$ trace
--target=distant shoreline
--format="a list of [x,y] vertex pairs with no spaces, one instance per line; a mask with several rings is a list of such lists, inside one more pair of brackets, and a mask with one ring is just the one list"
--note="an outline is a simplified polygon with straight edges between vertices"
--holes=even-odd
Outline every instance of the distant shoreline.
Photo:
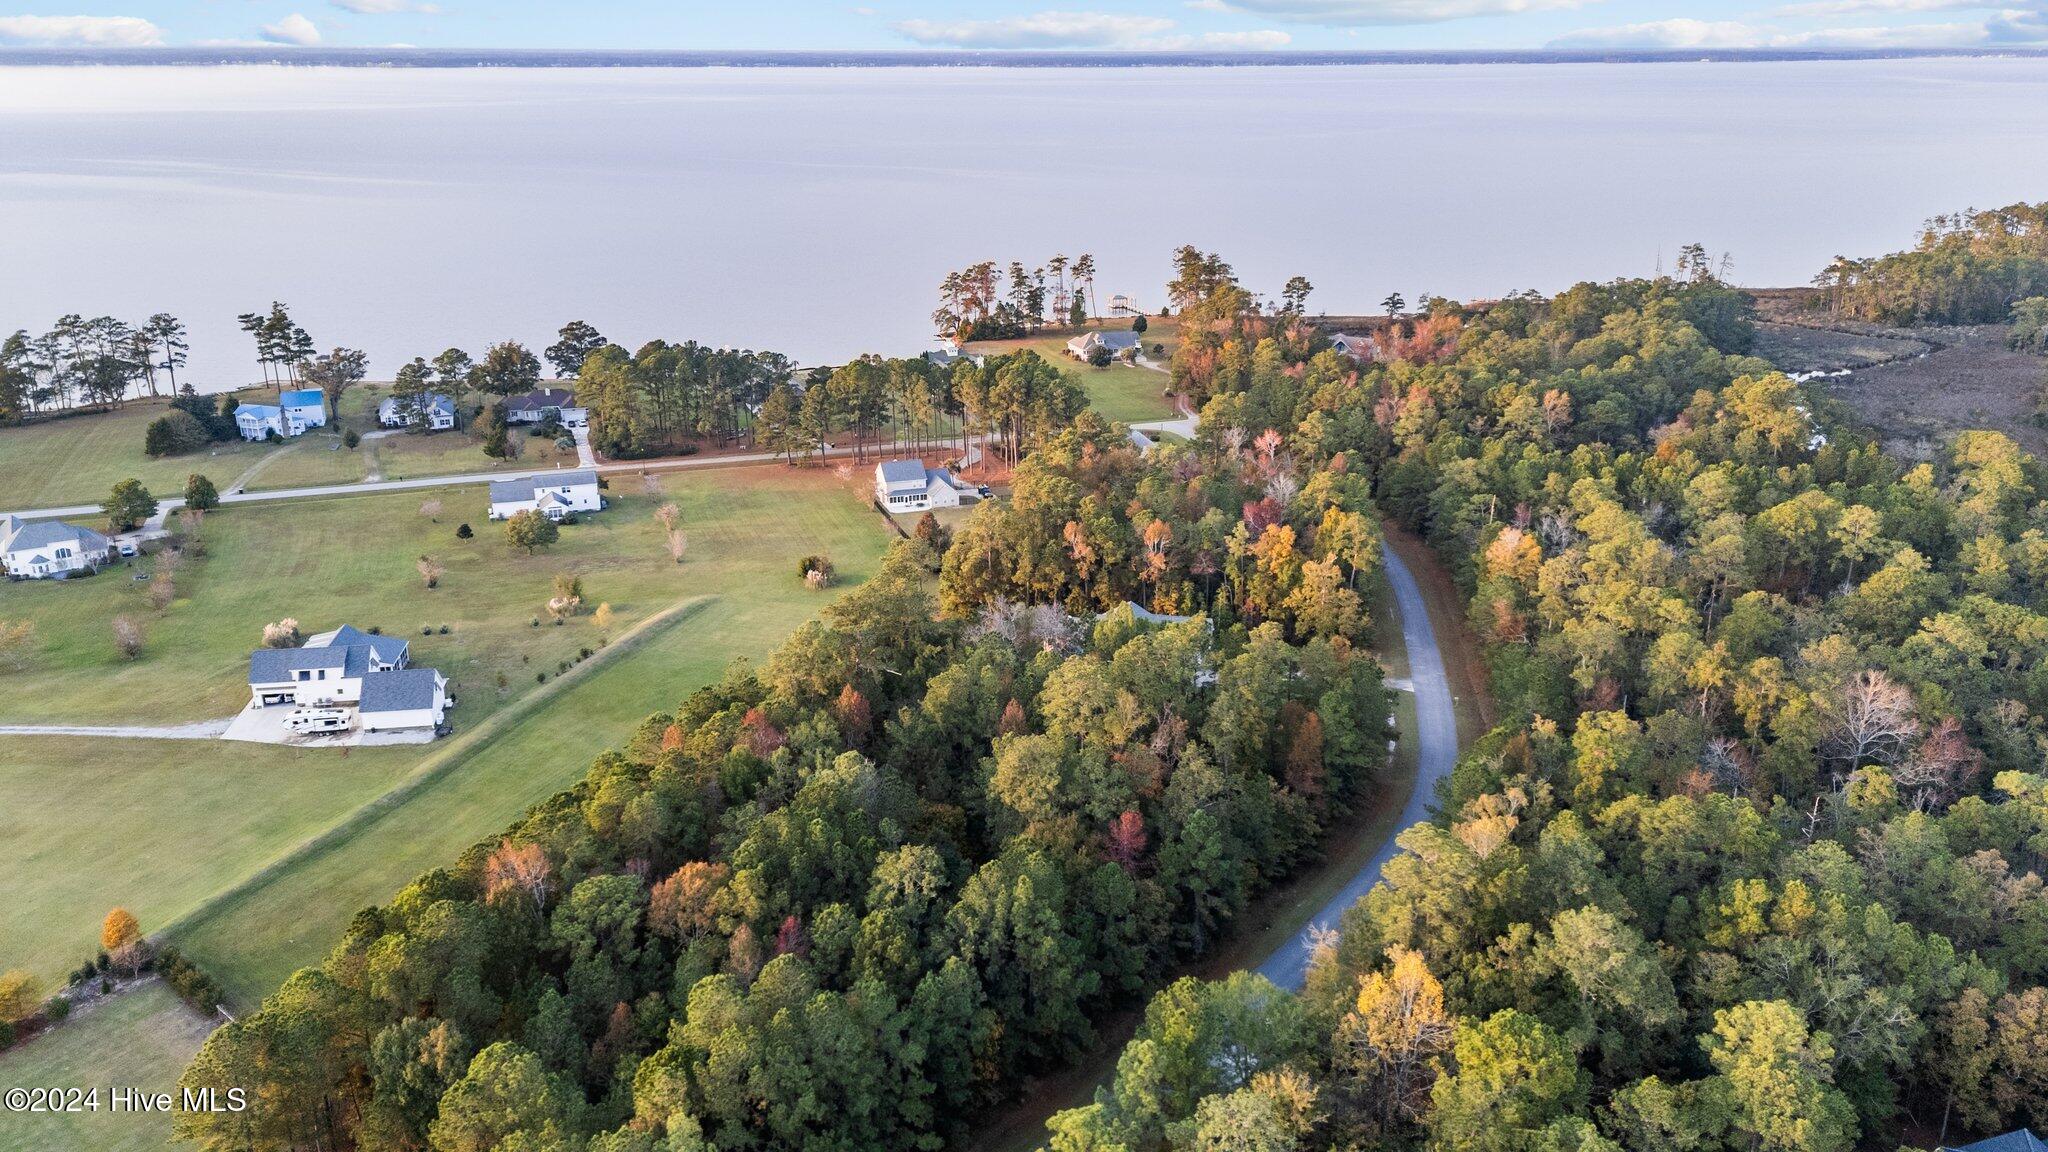
[[0,66],[214,66],[247,65],[316,67],[455,68],[1075,68],[1363,66],[1386,65],[1727,63],[1908,60],[1938,58],[1993,58],[2048,59],[2048,48],[1993,48],[1830,50],[1778,49],[1608,50],[1572,49],[1389,51],[1147,52],[897,50],[889,51],[396,49],[392,48],[175,47],[124,49],[26,48],[0,48]]

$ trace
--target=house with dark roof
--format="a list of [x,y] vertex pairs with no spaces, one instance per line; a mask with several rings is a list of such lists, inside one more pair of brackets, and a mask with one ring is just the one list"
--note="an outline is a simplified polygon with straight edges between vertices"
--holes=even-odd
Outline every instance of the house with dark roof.
[[961,505],[962,487],[947,469],[927,467],[918,459],[901,459],[880,462],[875,469],[875,499],[889,512],[915,512],[938,508],[955,508]]
[[64,578],[74,573],[95,571],[112,559],[113,545],[109,538],[96,530],[60,521],[24,521],[10,515],[0,516],[0,570],[10,579]]
[[539,511],[551,520],[559,521],[575,513],[600,511],[604,505],[597,474],[594,470],[582,469],[490,482],[488,519],[503,520],[520,511]]
[[248,679],[253,709],[283,706],[316,707],[355,707],[362,731],[385,731],[438,728],[448,707],[447,679],[435,669],[409,667],[409,644],[404,638],[371,634],[347,625],[313,636],[298,648],[258,649],[250,654]]
[[2019,1129],[1965,1145],[1957,1146],[1944,1146],[1939,1152],[2048,1152],[2048,1144],[2028,1129]]
[[540,388],[527,393],[510,396],[504,401],[504,411],[507,422],[515,424],[541,424],[553,420],[567,427],[579,427],[587,423],[587,410],[575,405],[571,390],[558,388]]
[[274,434],[282,439],[300,436],[309,428],[324,426],[327,422],[323,388],[283,391],[277,405],[243,403],[238,406],[234,415],[238,431],[245,440],[258,441],[270,438]]

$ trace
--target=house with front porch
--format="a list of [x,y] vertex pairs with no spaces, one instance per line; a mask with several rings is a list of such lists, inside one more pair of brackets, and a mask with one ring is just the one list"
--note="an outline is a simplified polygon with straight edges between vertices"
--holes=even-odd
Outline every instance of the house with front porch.
[[258,649],[250,655],[248,679],[253,709],[287,706],[312,707],[355,707],[358,726],[365,731],[390,731],[439,727],[449,705],[446,677],[434,669],[409,666],[409,644],[403,638],[373,634],[346,625],[310,638],[299,648]]
[[245,403],[238,405],[234,415],[238,431],[244,440],[257,441],[271,438],[273,434],[279,438],[295,438],[311,428],[325,426],[327,422],[323,388],[283,391],[277,405]]

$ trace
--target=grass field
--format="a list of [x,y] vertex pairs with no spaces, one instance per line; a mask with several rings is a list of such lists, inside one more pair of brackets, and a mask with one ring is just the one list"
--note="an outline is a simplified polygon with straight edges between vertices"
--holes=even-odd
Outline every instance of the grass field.
[[[1030,348],[1074,377],[1087,393],[1091,406],[1112,420],[1130,422],[1172,418],[1176,415],[1171,402],[1161,394],[1170,381],[1166,372],[1120,363],[1099,369],[1070,359],[1065,352],[1066,342],[1080,330],[1062,330],[1056,333],[1018,340],[976,342],[968,347],[975,353],[997,354]],[[1143,338],[1148,359],[1164,367],[1176,344],[1173,320],[1154,319]],[[1129,320],[1115,320],[1089,326],[1120,330],[1129,329]],[[1155,354],[1152,350],[1154,344],[1164,344],[1165,352]]]
[[205,473],[224,491],[232,480],[265,454],[267,446],[234,441],[190,455],[151,460],[144,453],[145,428],[168,409],[168,401],[135,401],[116,412],[65,417],[18,427],[0,428],[0,509],[21,509],[95,503],[105,499],[114,484],[126,478],[140,479],[151,492],[160,496],[181,494],[186,477],[194,472]]
[[71,1086],[100,1088],[100,1110],[62,1115],[0,1115],[0,1152],[52,1152],[75,1149],[85,1152],[160,1152],[173,1147],[169,1114],[114,1113],[109,1106],[109,1089],[117,1085],[150,1092],[174,1092],[178,1076],[210,1031],[213,1023],[186,1006],[162,984],[147,984],[83,1010],[57,1030],[0,1057],[0,1086]]
[[[412,636],[417,663],[439,666],[456,682],[458,740],[536,690],[536,680],[600,638],[588,613],[561,627],[531,627],[557,571],[580,571],[590,600],[613,604],[616,635],[686,600],[704,604],[631,651],[606,652],[530,715],[522,715],[323,859],[330,867],[280,872],[281,912],[266,911],[267,888],[180,929],[178,940],[223,968],[217,973],[237,995],[254,999],[298,963],[318,959],[355,907],[388,894],[582,773],[594,754],[620,741],[635,721],[716,675],[734,655],[761,656],[825,601],[794,578],[797,557],[824,551],[851,583],[867,576],[892,534],[828,472],[765,467],[666,476],[661,494],[643,492],[638,477],[617,477],[610,511],[565,529],[554,553],[529,558],[508,548],[495,527],[457,549],[452,514],[435,526],[417,514],[422,492],[338,498],[230,510],[208,520],[209,556],[181,571],[181,599],[159,618],[140,603],[140,586],[120,571],[82,582],[0,586],[0,617],[35,619],[42,647],[29,671],[0,675],[0,717],[19,724],[74,720],[167,723],[230,713],[246,699],[245,658],[260,622],[294,611],[309,631],[349,620],[403,634],[406,620],[450,621],[450,636]],[[0,966],[27,966],[53,978],[82,957],[98,919],[112,903],[131,907],[152,931],[247,878],[381,795],[457,744],[320,753],[222,743],[10,737],[0,751],[0,900],[8,912]],[[103,637],[106,616],[119,610],[150,616],[151,638],[142,661],[118,662]],[[685,564],[675,565],[661,548],[650,510],[662,500],[677,504],[690,541]],[[447,542],[443,587],[427,593],[410,564],[427,535]],[[475,487],[439,492],[446,504],[483,499]]]
[[[462,725],[601,638],[589,611],[561,627],[537,627],[556,573],[575,572],[583,579],[587,610],[608,601],[621,628],[681,598],[780,573],[804,552],[874,534],[878,522],[826,472],[763,467],[670,476],[664,498],[645,494],[636,477],[614,477],[609,510],[563,528],[558,544],[531,557],[506,545],[502,527],[487,522],[482,485],[229,507],[209,515],[203,530],[207,555],[177,569],[178,599],[161,614],[145,605],[145,584],[132,578],[158,563],[152,558],[84,580],[0,584],[0,620],[32,619],[38,634],[26,669],[0,675],[0,722],[176,723],[231,715],[245,700],[246,659],[266,622],[293,616],[308,634],[346,622],[411,638],[415,663],[438,666],[456,682]],[[671,563],[651,511],[664,499],[678,504],[691,549],[685,565]],[[141,658],[123,662],[113,650],[109,620],[123,613],[143,623],[147,641]],[[422,554],[447,568],[438,588],[428,592],[415,567]],[[431,499],[443,505],[437,522],[419,511]],[[457,540],[457,525],[467,522],[475,538]]]

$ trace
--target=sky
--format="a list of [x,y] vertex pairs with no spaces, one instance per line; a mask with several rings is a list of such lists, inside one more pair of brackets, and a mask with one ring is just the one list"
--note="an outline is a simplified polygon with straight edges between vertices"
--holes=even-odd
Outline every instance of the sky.
[[1843,48],[2048,46],[2048,0],[1712,0],[1684,4],[1658,0],[1044,0],[1014,4],[995,0],[764,0],[43,0],[25,8],[0,0],[0,46],[118,47],[240,45],[477,48],[925,50],[929,49],[1184,50],[1654,48]]

